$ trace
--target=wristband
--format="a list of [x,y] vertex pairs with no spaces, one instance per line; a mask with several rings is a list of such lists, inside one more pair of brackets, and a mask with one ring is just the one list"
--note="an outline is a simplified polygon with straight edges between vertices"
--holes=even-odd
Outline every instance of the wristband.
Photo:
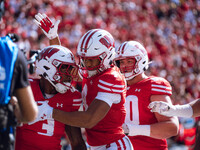
[[136,136],[137,135],[150,136],[150,125],[135,125],[127,124],[128,128],[129,128],[129,132],[128,136]]

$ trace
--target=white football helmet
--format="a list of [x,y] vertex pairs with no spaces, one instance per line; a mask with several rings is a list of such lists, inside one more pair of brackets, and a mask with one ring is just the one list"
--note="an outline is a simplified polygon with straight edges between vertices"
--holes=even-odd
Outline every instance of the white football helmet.
[[[139,74],[143,73],[144,71],[148,69],[149,64],[148,59],[148,55],[146,50],[139,42],[135,41],[127,41],[123,43],[119,46],[119,47],[116,52],[116,56],[114,60],[115,65],[119,67],[122,74],[125,76],[126,80],[130,80],[132,79]],[[135,65],[132,66],[134,67],[130,69],[132,70],[131,72],[127,72],[125,71],[128,66],[126,66],[123,68],[121,67],[120,69],[120,61],[118,60],[126,59],[128,58],[134,58],[135,60]]]
[[[108,32],[104,30],[100,29],[91,29],[93,30],[89,30],[86,34],[85,33],[82,37],[79,42],[77,50],[77,54],[79,58],[79,64],[80,72],[79,72],[83,77],[88,78],[89,78],[103,71],[111,66],[112,62],[112,61],[115,57],[115,47],[114,40],[111,34]],[[92,68],[89,68],[85,65],[83,60],[86,59],[96,59],[98,58],[100,62],[100,64],[99,65]]]
[[[73,86],[72,88],[71,83],[72,78],[76,77],[77,75],[78,74],[74,72],[77,71],[77,66],[75,62],[74,56],[70,50],[62,46],[58,45],[53,45],[47,47],[42,50],[39,56],[39,58],[36,62],[36,74],[41,75],[51,83],[59,93],[64,93],[68,90],[67,89],[73,90]],[[63,71],[64,69],[64,73]]]

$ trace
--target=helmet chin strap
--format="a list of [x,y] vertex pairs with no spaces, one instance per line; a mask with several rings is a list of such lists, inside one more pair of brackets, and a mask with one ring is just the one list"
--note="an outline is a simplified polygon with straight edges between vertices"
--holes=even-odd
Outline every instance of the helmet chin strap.
[[97,74],[99,72],[96,70],[91,70],[93,71],[88,71],[89,78],[90,77],[91,77]]
[[45,79],[47,79],[55,88],[57,92],[58,90],[58,92],[63,94],[64,93],[67,91],[67,87],[63,85],[60,83],[54,84],[50,79],[46,73],[44,72],[43,77],[44,75]]
[[58,92],[62,94],[64,94],[67,90],[68,88],[62,84],[61,83],[57,83],[56,85],[55,83],[55,87]]
[[133,76],[133,71],[131,72],[123,73],[125,77],[126,80],[130,80],[134,78],[135,76],[134,74]]

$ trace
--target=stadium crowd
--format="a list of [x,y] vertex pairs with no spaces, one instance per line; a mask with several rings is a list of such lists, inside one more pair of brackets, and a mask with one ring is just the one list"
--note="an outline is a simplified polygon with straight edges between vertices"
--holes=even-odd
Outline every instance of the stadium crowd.
[[122,42],[130,40],[135,40],[142,43],[148,51],[150,60],[153,60],[150,66],[149,74],[160,76],[168,80],[171,84],[173,88],[172,100],[174,104],[185,104],[196,98],[200,97],[200,64],[200,49],[200,0],[114,0],[55,0],[6,0],[6,10],[5,15],[0,26],[0,36],[4,36],[8,33],[17,33],[21,38],[18,43],[20,48],[25,50],[28,56],[29,50],[37,50],[49,45],[49,41],[38,27],[33,22],[33,18],[38,12],[47,14],[55,23],[55,20],[61,20],[58,30],[62,45],[68,47],[75,54],[80,37],[89,30],[95,28],[101,28],[110,32],[114,37],[116,41],[116,47],[118,47]]

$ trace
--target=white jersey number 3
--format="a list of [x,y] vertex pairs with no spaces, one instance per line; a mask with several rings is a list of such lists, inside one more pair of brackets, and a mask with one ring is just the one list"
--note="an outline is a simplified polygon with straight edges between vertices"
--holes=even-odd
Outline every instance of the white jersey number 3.
[[46,123],[43,123],[42,128],[44,130],[46,130],[46,133],[39,132],[37,133],[43,135],[48,136],[52,136],[54,132],[54,123],[55,123],[54,119],[48,119],[47,121],[47,125]]

